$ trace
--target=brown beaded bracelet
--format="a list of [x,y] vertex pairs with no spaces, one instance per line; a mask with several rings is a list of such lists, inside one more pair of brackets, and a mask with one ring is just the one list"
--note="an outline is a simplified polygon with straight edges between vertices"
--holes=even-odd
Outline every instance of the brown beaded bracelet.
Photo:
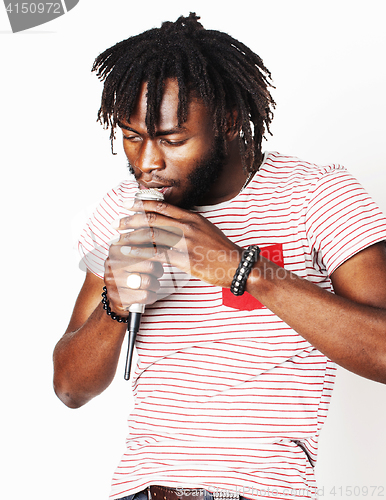
[[255,262],[257,261],[260,254],[260,248],[256,245],[251,245],[244,251],[243,256],[237,269],[234,276],[231,286],[230,290],[235,296],[239,296],[243,295],[248,277]]
[[103,308],[106,312],[107,315],[111,317],[111,319],[112,319],[121,323],[128,323],[128,317],[122,317],[118,315],[112,311],[109,305],[109,302],[107,298],[107,290],[106,286],[103,287],[102,300]]

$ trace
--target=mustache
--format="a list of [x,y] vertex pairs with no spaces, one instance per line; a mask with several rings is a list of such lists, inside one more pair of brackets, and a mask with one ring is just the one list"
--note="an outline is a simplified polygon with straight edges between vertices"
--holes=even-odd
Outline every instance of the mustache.
[[[171,187],[179,186],[180,184],[179,180],[171,179],[166,180],[161,177],[156,173],[152,173],[152,180]],[[137,182],[138,182],[141,177],[142,172],[140,170],[138,175],[136,173],[133,167],[128,160],[127,165],[127,167],[129,171],[135,178]]]

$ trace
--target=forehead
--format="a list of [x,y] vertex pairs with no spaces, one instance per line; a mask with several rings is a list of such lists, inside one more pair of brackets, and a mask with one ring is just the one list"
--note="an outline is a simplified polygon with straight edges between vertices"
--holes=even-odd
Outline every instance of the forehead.
[[[156,123],[156,128],[162,130],[169,130],[178,126],[179,87],[177,80],[173,78],[165,79],[162,99],[160,105],[158,115],[158,119]],[[185,124],[200,126],[201,122],[206,127],[208,120],[211,120],[210,114],[202,99],[197,97],[191,92],[188,99],[188,115]],[[147,82],[143,82],[140,87],[135,107],[130,117],[129,123],[136,122],[146,124],[146,116],[149,111],[147,105]]]

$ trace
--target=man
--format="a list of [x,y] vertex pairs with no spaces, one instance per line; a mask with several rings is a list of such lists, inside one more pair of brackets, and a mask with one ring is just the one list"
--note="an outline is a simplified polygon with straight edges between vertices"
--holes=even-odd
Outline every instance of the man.
[[[269,73],[258,56],[226,34],[204,29],[194,14],[117,44],[96,58],[94,69],[105,82],[99,120],[111,129],[112,142],[118,125],[132,176],[107,194],[82,234],[80,246],[88,271],[66,333],[56,346],[54,357],[56,393],[68,407],[77,408],[102,392],[113,381],[131,304],[147,304],[136,341],[139,359],[133,378],[135,406],[129,421],[128,447],[114,475],[111,499],[141,499],[144,495],[172,500],[186,496],[243,496],[249,498],[314,498],[316,486],[314,476],[318,437],[326,416],[334,378],[334,361],[357,374],[385,383],[386,379],[386,221],[380,210],[347,171],[338,165],[319,166],[277,153],[261,153],[261,140],[270,123],[274,104],[269,92]],[[137,189],[154,189],[163,194],[164,201],[135,201]],[[174,279],[174,293],[165,293]]]

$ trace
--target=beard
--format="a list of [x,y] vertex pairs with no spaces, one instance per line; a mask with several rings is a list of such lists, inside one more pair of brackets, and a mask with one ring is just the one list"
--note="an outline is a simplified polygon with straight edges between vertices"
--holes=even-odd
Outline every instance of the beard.
[[[221,138],[217,137],[213,146],[206,157],[198,161],[196,167],[188,176],[188,186],[182,195],[182,201],[177,206],[184,209],[191,209],[196,206],[200,205],[219,177],[223,170],[226,157],[223,141]],[[128,163],[129,171],[135,176],[133,167]],[[173,180],[172,185],[177,186],[180,184],[179,180]]]
[[224,150],[222,139],[216,139],[215,145],[213,147],[206,158],[198,162],[196,169],[190,173],[188,177],[189,187],[185,191],[183,195],[182,202],[179,204],[180,208],[190,209],[201,204],[205,197],[210,191],[222,172],[224,165],[224,161],[226,157]]

